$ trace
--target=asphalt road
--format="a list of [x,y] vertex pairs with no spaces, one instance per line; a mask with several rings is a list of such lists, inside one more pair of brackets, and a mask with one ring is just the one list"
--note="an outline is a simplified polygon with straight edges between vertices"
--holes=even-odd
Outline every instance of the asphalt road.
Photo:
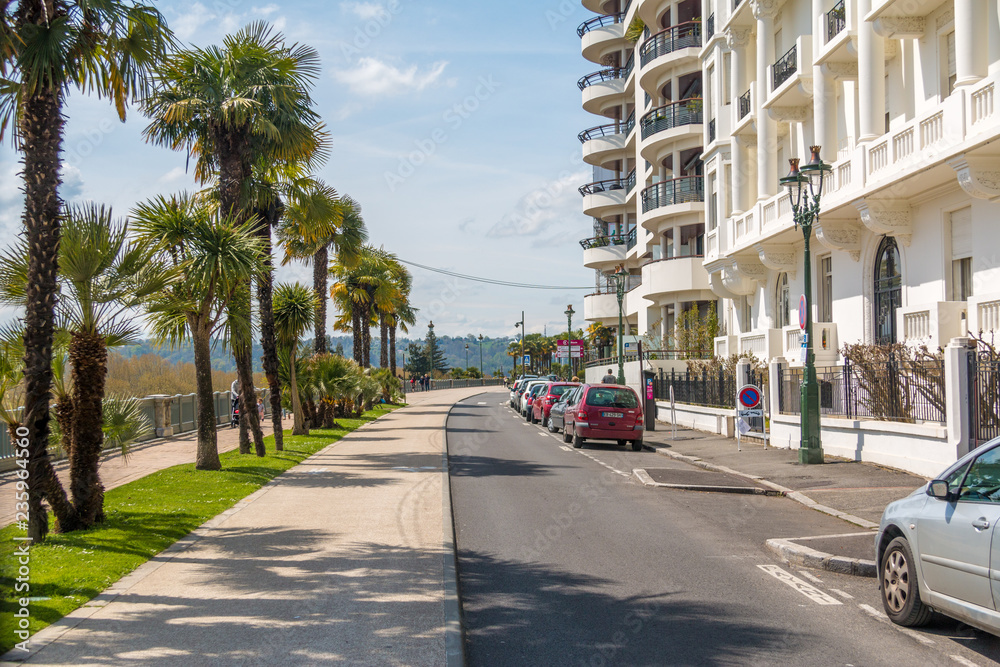
[[469,665],[662,665],[666,664],[799,665],[989,665],[1000,659],[1000,640],[943,618],[921,631],[900,630],[882,615],[875,580],[783,566],[764,544],[766,539],[857,532],[855,527],[782,498],[648,488],[632,479],[631,469],[684,467],[656,454],[595,443],[576,451],[538,426],[527,424],[505,405],[506,395],[490,391],[457,404],[450,415],[447,433],[467,655]]

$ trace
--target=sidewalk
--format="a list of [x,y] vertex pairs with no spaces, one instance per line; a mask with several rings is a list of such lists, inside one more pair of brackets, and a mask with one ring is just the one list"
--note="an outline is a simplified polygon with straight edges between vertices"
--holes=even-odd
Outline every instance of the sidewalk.
[[163,665],[215,664],[220,665],[314,664],[334,661],[357,664],[456,665],[463,664],[444,429],[448,413],[456,401],[496,388],[447,389],[407,395],[410,405],[363,426],[272,481],[228,511],[211,520],[84,606],[33,637],[30,655],[8,653],[4,658],[43,664],[103,665],[142,661]]
[[886,505],[907,495],[928,481],[921,477],[867,463],[846,460],[827,456],[825,465],[799,465],[796,450],[770,447],[755,439],[744,439],[739,452],[735,440],[708,433],[677,427],[677,438],[672,437],[670,425],[657,421],[656,430],[645,434],[644,445],[660,454],[704,469],[736,476],[747,480],[749,484],[765,487],[811,508],[843,519],[854,526],[845,524],[844,534],[821,539],[769,540],[768,546],[785,558],[803,565],[875,577],[873,545],[874,533]]
[[[116,449],[102,456],[99,473],[105,489],[111,489],[163,469],[181,464],[194,462],[197,443],[197,431],[190,431],[179,435],[156,439],[133,446],[126,461]],[[16,477],[10,472],[0,475],[0,526],[6,526],[15,521],[14,499]],[[239,440],[239,429],[220,425],[217,437],[219,453],[238,448]],[[69,481],[69,464],[65,458],[54,463],[55,470],[64,487],[68,489]],[[265,420],[263,431],[265,436],[272,434],[271,420],[269,415]],[[292,418],[288,416],[283,423],[287,429],[291,427]]]

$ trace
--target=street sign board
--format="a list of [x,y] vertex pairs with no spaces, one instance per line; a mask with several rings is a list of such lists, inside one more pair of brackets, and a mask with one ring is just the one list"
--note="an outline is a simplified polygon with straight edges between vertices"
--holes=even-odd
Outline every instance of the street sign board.
[[761,397],[761,393],[759,388],[753,385],[745,385],[738,390],[738,401],[742,408],[747,409],[755,408],[760,403]]
[[798,311],[800,329],[804,330],[806,329],[807,309],[807,302],[804,294],[800,296]]
[[526,366],[531,364],[531,355],[524,355],[523,360],[524,365],[526,365]]
[[758,408],[754,409],[738,410],[738,417],[763,417],[764,413],[763,409]]

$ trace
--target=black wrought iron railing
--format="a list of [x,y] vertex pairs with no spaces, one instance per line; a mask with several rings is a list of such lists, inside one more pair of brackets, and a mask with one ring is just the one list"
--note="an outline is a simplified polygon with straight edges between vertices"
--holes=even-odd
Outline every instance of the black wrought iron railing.
[[631,250],[636,245],[637,239],[636,229],[634,228],[626,235],[626,246],[627,250]]
[[[590,249],[602,247],[617,246],[621,246],[626,245],[628,234],[614,234],[610,235],[601,235],[586,239],[580,240],[580,244],[583,249]],[[634,237],[634,229],[632,234]]]
[[640,50],[640,62],[643,67],[657,57],[674,52],[680,49],[693,47],[700,48],[702,44],[702,26],[700,21],[690,21],[666,29],[655,34],[642,43]]
[[827,22],[827,42],[831,41],[838,34],[846,28],[846,16],[845,1],[841,0],[826,14]]
[[578,139],[583,143],[594,139],[622,134],[627,136],[634,127],[635,118],[634,111],[624,120],[626,121],[600,125],[587,129],[578,134]]
[[711,38],[714,34],[715,30],[715,17],[714,13],[707,18],[705,25],[705,39],[707,40]]
[[595,84],[607,81],[626,78],[628,75],[625,68],[617,67],[611,67],[587,75],[578,80],[578,86],[581,91]]
[[619,190],[627,190],[627,183],[626,179],[607,179],[582,185],[578,190],[584,196],[603,192]]
[[715,141],[716,137],[716,119],[709,120],[708,129],[708,142],[711,143]]
[[751,94],[749,89],[738,98],[738,117],[741,119],[747,116],[751,110]]
[[634,52],[631,52],[623,70],[622,78],[627,79],[633,70],[634,66]]
[[626,192],[630,192],[635,186],[636,182],[636,170],[633,168],[626,177],[624,181],[625,188]]
[[692,99],[684,100],[653,109],[645,114],[640,121],[641,133],[644,140],[658,132],[686,125],[703,123],[703,101],[697,97]]
[[779,86],[791,77],[797,71],[797,45],[795,45],[778,60],[772,66],[772,90],[776,90]]
[[644,213],[657,208],[684,203],[704,202],[704,188],[702,176],[687,176],[661,182],[645,188],[642,192],[642,209]]
[[622,133],[627,137],[631,132],[634,128],[635,124],[635,111],[633,110],[625,120],[622,124]]
[[991,350],[973,348],[968,351],[968,367],[970,432],[969,443],[970,449],[985,443],[1000,435],[1000,358]]
[[577,29],[578,36],[582,38],[587,33],[598,28],[609,25],[618,24],[622,22],[624,18],[624,14],[607,15],[597,16],[583,22]]

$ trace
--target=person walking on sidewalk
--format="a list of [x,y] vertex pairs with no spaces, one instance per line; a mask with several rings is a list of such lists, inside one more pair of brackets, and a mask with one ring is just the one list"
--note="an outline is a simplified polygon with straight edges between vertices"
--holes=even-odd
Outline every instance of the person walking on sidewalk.
[[615,375],[613,375],[611,367],[609,368],[606,375],[602,378],[601,383],[604,384],[617,384],[617,379]]
[[240,394],[240,385],[238,377],[231,383],[231,428],[238,426],[238,406]]

